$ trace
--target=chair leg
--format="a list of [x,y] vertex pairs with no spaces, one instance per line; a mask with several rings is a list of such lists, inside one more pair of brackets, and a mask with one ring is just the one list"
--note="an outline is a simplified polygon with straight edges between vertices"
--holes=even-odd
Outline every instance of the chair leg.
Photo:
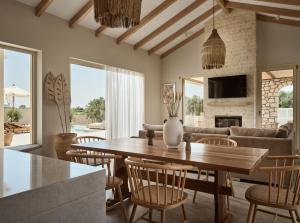
[[186,210],[185,209],[184,204],[181,205],[181,206],[184,219],[184,222],[188,221],[187,220]]
[[296,214],[294,210],[289,210],[290,215],[293,223],[297,223],[297,219]]
[[128,223],[128,217],[125,207],[123,200],[123,198],[120,186],[119,184],[116,188],[118,195],[120,199],[120,201],[122,212],[124,218],[126,223]]
[[152,223],[152,209],[149,209],[149,223]]
[[256,216],[257,210],[257,205],[255,205],[254,208],[252,219],[252,223],[255,223]]
[[226,196],[227,204],[227,209],[229,212],[230,208],[230,204],[229,195]]
[[296,208],[295,213],[297,217],[298,221],[299,223],[300,221],[300,215],[298,210]]
[[[193,198],[193,202],[194,204],[196,199],[197,193],[197,192],[195,189]],[[201,175],[201,171],[199,168],[198,173],[197,180],[200,180]]]
[[252,223],[253,221],[253,217],[255,206],[255,204],[251,203],[250,204],[250,205],[247,218],[247,223]]
[[129,223],[133,223],[134,218],[136,211],[137,208],[137,204],[134,204],[130,218],[130,219]]
[[161,210],[161,223],[165,223],[165,210]]

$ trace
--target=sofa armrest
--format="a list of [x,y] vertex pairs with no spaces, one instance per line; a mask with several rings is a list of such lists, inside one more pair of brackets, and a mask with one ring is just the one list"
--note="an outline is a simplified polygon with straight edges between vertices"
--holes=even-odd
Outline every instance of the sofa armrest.
[[269,149],[270,151],[269,155],[291,155],[292,153],[292,139],[286,138],[281,138],[261,137],[240,136],[231,136],[228,138],[235,140],[238,144],[238,146],[245,147],[262,148]]

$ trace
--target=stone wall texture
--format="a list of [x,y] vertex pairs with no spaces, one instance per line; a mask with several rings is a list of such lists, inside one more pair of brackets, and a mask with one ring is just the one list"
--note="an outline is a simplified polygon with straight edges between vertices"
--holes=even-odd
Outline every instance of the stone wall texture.
[[292,76],[287,78],[282,78],[272,79],[262,80],[262,127],[265,128],[277,128],[278,126],[277,117],[278,117],[279,97],[279,92],[283,87],[291,85],[293,86],[293,80]]
[[[222,69],[209,71],[203,70],[199,74],[202,76],[206,76],[205,81],[205,104],[204,108],[206,124],[207,127],[215,127],[215,116],[221,115],[230,116],[242,116],[242,125],[245,127],[255,127],[255,107],[256,89],[255,87],[256,79],[256,18],[255,13],[241,10],[235,10],[228,15],[221,12],[216,18],[216,27],[218,30],[219,34],[224,41],[226,45],[227,52],[225,65]],[[223,99],[209,99],[208,95],[207,78],[214,76],[221,76],[242,75],[243,74],[247,75],[247,98]],[[210,34],[212,29],[211,22],[209,22],[206,27],[204,36],[204,40],[206,40]]]

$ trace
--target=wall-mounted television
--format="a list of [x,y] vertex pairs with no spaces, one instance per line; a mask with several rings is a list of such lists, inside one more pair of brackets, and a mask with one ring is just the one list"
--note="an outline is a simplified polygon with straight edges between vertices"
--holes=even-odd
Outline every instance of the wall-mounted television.
[[208,78],[208,97],[211,98],[238,98],[247,97],[247,75],[237,75],[235,76],[228,76],[220,77]]

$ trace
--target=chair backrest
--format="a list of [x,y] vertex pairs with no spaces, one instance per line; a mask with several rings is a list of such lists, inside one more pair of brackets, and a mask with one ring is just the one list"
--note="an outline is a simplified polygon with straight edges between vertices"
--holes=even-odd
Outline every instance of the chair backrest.
[[267,172],[269,178],[268,191],[268,202],[274,204],[274,203],[279,206],[289,206],[300,207],[300,165],[298,164],[300,160],[300,156],[294,155],[289,156],[270,156],[266,158],[274,162],[274,166],[270,167],[260,167],[260,170]]
[[76,142],[79,143],[84,143],[98,141],[105,140],[105,138],[94,136],[79,136],[77,137],[76,138]]
[[187,170],[192,169],[192,166],[187,166],[172,164],[160,164],[156,163],[142,162],[136,159],[126,159],[125,161],[131,190],[132,194],[133,201],[139,201],[139,203],[143,203],[149,206],[169,206],[177,203],[183,199]]
[[107,171],[108,182],[109,184],[109,180],[115,181],[115,175],[116,169],[115,167],[116,159],[120,159],[121,157],[116,155],[103,153],[86,149],[73,149],[66,152],[66,155],[69,156],[71,161],[73,162],[90,165],[93,166],[101,166],[101,167],[106,169]]
[[202,143],[212,145],[220,146],[237,147],[237,142],[231,139],[226,138],[214,137],[205,137],[207,138],[203,138],[197,141],[197,143]]

